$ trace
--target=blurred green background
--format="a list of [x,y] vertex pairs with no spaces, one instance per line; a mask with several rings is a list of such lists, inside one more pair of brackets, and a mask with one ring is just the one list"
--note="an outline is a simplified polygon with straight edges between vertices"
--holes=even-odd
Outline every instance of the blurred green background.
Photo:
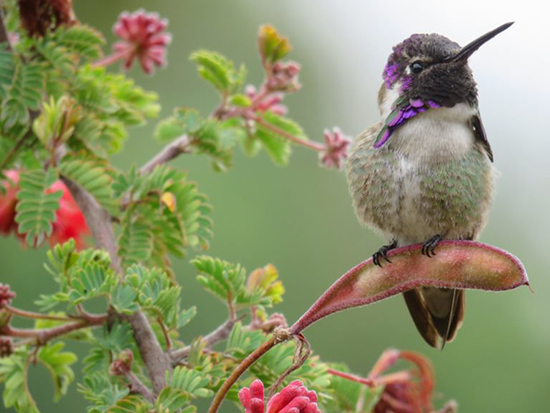
[[[168,51],[169,65],[149,78],[135,69],[131,73],[144,88],[159,93],[165,117],[178,105],[194,106],[207,115],[217,105],[217,96],[207,83],[200,81],[188,54],[199,48],[214,49],[249,68],[249,83],[258,84],[262,79],[255,38],[259,24],[272,23],[295,46],[291,58],[301,63],[303,90],[287,99],[291,117],[299,121],[312,139],[321,140],[323,130],[337,125],[350,136],[378,121],[376,94],[381,82],[381,72],[392,46],[415,32],[438,32],[463,44],[507,21],[516,20],[512,28],[483,47],[470,61],[480,88],[480,107],[500,174],[490,220],[480,240],[507,249],[522,259],[531,278],[534,295],[526,288],[499,294],[468,292],[466,320],[456,340],[441,352],[429,348],[417,333],[400,296],[369,307],[340,313],[314,325],[305,332],[315,351],[325,360],[346,362],[357,374],[366,374],[381,352],[388,347],[420,351],[433,360],[437,381],[437,407],[450,398],[457,399],[461,412],[548,412],[550,404],[550,279],[548,275],[549,208],[550,142],[547,123],[550,89],[546,74],[550,65],[548,50],[548,2],[531,0],[519,2],[477,1],[448,2],[399,0],[390,2],[307,0],[300,1],[128,0],[74,0],[78,19],[105,32],[109,45],[114,39],[110,29],[120,12],[142,7],[169,19],[173,41]],[[336,278],[379,248],[383,241],[373,233],[359,226],[352,210],[343,173],[319,169],[315,152],[296,147],[288,168],[275,167],[264,153],[252,160],[238,154],[233,170],[225,174],[213,173],[203,157],[181,156],[174,164],[189,171],[189,175],[209,197],[214,209],[215,234],[209,254],[242,264],[249,270],[272,262],[279,270],[287,290],[284,303],[277,307],[293,323]],[[17,293],[16,305],[30,309],[39,294],[53,291],[55,285],[42,267],[46,250],[23,251],[16,239],[1,238],[0,243],[1,282],[10,284]],[[212,330],[227,317],[222,304],[201,290],[194,279],[195,273],[185,260],[174,265],[183,289],[184,306],[198,305],[199,314],[183,333],[186,340]],[[52,402],[53,387],[45,371],[38,367],[32,371],[31,388],[44,412],[83,412],[85,404],[73,383],[70,395],[56,404]],[[151,137],[156,121],[133,130],[123,153],[115,157],[116,165],[123,168],[141,164],[161,148]],[[85,354],[86,346],[76,346],[80,354]],[[227,403],[222,411],[234,411]]]

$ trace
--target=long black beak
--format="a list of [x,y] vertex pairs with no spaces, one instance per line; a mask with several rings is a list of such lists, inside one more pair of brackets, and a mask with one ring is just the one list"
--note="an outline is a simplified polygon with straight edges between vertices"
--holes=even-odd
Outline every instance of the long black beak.
[[497,35],[510,27],[515,22],[510,22],[500,26],[493,30],[481,36],[475,40],[471,42],[465,46],[455,55],[449,58],[448,62],[452,62],[465,61],[477,50],[485,43]]

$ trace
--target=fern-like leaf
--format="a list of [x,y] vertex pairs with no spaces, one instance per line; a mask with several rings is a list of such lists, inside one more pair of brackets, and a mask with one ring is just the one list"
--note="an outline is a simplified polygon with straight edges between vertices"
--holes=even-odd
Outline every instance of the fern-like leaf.
[[45,192],[54,182],[58,178],[54,169],[51,169],[46,172],[42,170],[36,170],[24,172],[20,174],[20,189],[17,195],[18,201],[16,209],[17,213],[15,220],[19,225],[19,232],[26,235],[26,242],[30,245],[40,245],[47,236],[51,235],[52,229],[52,224],[55,220],[55,213],[59,206],[59,200],[62,195],[62,190],[52,193]]
[[5,44],[0,45],[0,99],[5,99],[7,95],[7,87],[12,84],[12,80],[14,73],[14,65],[12,52],[8,50],[7,43],[3,43]]
[[108,211],[111,215],[116,216],[119,214],[119,209],[111,188],[112,178],[105,162],[97,159],[71,156],[63,159],[59,166],[60,173],[80,185],[96,199],[98,203]]

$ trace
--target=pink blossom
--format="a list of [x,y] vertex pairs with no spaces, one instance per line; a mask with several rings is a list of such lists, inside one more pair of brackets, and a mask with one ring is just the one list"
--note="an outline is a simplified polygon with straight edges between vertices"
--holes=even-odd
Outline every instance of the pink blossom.
[[138,59],[143,69],[146,73],[151,74],[154,70],[154,66],[164,66],[166,63],[166,47],[171,41],[171,35],[165,32],[167,25],[167,19],[160,19],[159,15],[155,13],[147,13],[143,10],[139,10],[131,14],[127,12],[122,13],[113,28],[113,32],[122,40],[114,44],[113,47],[116,57],[124,59],[124,69],[130,69],[135,59]]
[[321,164],[328,168],[334,167],[339,169],[341,168],[343,159],[347,158],[348,154],[348,147],[351,142],[351,138],[342,134],[339,128],[333,128],[333,131],[325,130],[324,134],[326,145],[325,149],[319,153]]
[[257,378],[250,386],[250,388],[242,388],[239,393],[239,398],[244,408],[246,413],[320,413],[317,403],[317,396],[314,391],[310,391],[303,385],[301,381],[294,381],[270,399],[267,405],[267,412],[265,411],[264,390],[264,384]]
[[263,112],[269,111],[275,114],[280,115],[285,115],[288,111],[287,107],[281,103],[284,97],[283,93],[278,93],[274,92],[270,93],[258,93],[253,85],[247,85],[245,89],[245,93],[248,98],[250,98],[253,103],[253,110]]
[[298,76],[301,70],[301,66],[298,63],[291,61],[279,62],[270,67],[270,73],[268,73],[267,86],[269,90],[275,91],[294,92],[300,89],[301,85],[298,81]]

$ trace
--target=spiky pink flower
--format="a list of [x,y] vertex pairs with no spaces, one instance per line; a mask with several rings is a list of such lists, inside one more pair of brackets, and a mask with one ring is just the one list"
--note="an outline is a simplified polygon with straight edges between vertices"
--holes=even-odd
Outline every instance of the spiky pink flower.
[[247,85],[245,89],[245,93],[248,98],[250,98],[253,103],[252,109],[256,111],[264,112],[269,111],[275,114],[280,115],[285,115],[288,111],[287,107],[281,103],[284,97],[284,94],[275,92],[269,93],[262,92],[262,88],[259,93],[253,85]]
[[341,168],[343,159],[347,158],[348,154],[348,147],[351,142],[351,138],[342,133],[339,128],[335,127],[332,132],[325,130],[324,134],[326,145],[325,149],[319,153],[321,164],[329,169],[333,167],[340,169]]
[[278,62],[270,67],[270,73],[268,73],[267,86],[269,90],[274,91],[294,92],[300,90],[301,85],[298,81],[298,76],[301,70],[301,66],[297,63],[293,61],[287,61],[285,62]]
[[16,294],[15,292],[11,291],[10,286],[7,284],[1,284],[0,282],[0,309],[1,309],[5,306],[10,304],[12,299],[15,298]]
[[157,13],[147,13],[141,9],[133,13],[123,12],[113,27],[113,32],[122,40],[113,44],[113,48],[118,59],[124,59],[123,69],[130,69],[135,59],[139,60],[141,66],[146,73],[151,74],[154,70],[154,66],[164,66],[166,63],[166,47],[171,41],[171,35],[165,32],[168,23],[166,19],[161,19]]
[[314,391],[310,391],[303,385],[301,381],[294,381],[287,386],[268,401],[266,412],[264,397],[264,386],[261,380],[257,379],[248,388],[244,388],[239,391],[239,398],[244,408],[246,413],[320,413],[317,403],[317,396]]

